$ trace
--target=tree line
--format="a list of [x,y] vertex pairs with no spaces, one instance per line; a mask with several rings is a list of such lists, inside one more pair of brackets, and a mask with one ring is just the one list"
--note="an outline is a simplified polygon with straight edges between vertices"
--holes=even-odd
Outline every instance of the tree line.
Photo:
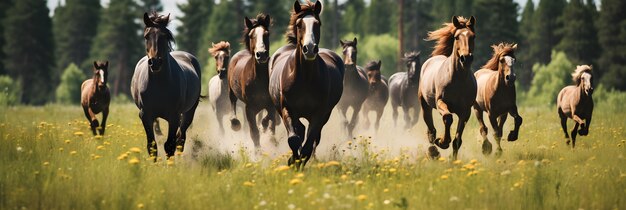
[[[600,7],[592,0],[541,0],[535,5],[532,0],[528,0],[523,8],[512,0],[323,0],[321,47],[335,49],[339,48],[339,39],[359,38],[359,63],[365,63],[369,59],[383,59],[383,73],[388,75],[401,69],[399,63],[399,49],[421,51],[423,62],[430,54],[433,43],[424,41],[427,32],[439,28],[443,22],[449,22],[453,15],[475,16],[477,20],[474,70],[483,65],[491,56],[490,45],[502,42],[512,42],[519,43],[517,71],[520,89],[529,90],[534,75],[532,66],[550,63],[553,50],[563,51],[574,64],[593,64],[598,83],[608,88],[626,91],[626,56],[623,52],[626,48],[626,13],[621,12],[626,5],[623,0],[600,0]],[[13,85],[19,89],[19,103],[38,105],[57,100],[57,95],[64,95],[60,84],[65,82],[80,83],[69,78],[85,78],[92,74],[90,66],[93,60],[109,60],[111,64],[108,84],[114,95],[129,94],[130,81],[136,62],[145,54],[142,33],[143,27],[140,20],[144,11],[163,11],[161,0],[111,0],[106,7],[102,7],[99,0],[66,0],[55,8],[51,16],[45,0],[0,0],[0,47],[0,74],[13,80]],[[178,6],[182,13],[176,35],[176,50],[187,51],[197,56],[204,67],[209,65],[210,56],[207,51],[212,42],[229,41],[234,50],[241,48],[240,42],[244,16],[252,17],[261,12],[270,14],[273,20],[270,35],[273,51],[283,42],[283,35],[288,25],[288,15],[294,0],[189,0]],[[212,69],[204,68],[207,76],[213,73]]]

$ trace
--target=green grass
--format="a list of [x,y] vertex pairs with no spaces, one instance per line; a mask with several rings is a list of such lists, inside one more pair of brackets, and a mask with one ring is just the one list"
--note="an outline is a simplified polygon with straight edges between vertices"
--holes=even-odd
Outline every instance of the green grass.
[[[500,157],[481,155],[476,119],[471,118],[465,133],[459,161],[451,161],[447,157],[439,160],[426,160],[425,155],[423,120],[407,135],[391,135],[397,132],[386,113],[382,133],[371,138],[359,137],[348,142],[340,138],[339,120],[333,117],[327,126],[317,160],[309,163],[304,171],[300,172],[284,167],[288,153],[287,144],[281,143],[274,153],[264,151],[262,155],[254,155],[254,151],[248,151],[249,140],[223,143],[239,137],[217,138],[210,132],[215,126],[209,118],[208,104],[201,104],[185,152],[169,161],[149,162],[145,149],[145,136],[134,105],[113,105],[107,133],[103,138],[93,137],[79,107],[54,105],[42,107],[0,107],[0,209],[251,209],[508,209],[626,209],[626,132],[626,113],[618,107],[619,112],[608,112],[597,106],[589,136],[579,138],[576,149],[572,150],[565,143],[554,108],[522,108],[520,112],[524,118],[519,140],[515,142],[503,142],[504,154]],[[278,139],[284,141],[284,128],[281,124],[277,129]],[[439,116],[435,114],[435,122],[441,124]]]

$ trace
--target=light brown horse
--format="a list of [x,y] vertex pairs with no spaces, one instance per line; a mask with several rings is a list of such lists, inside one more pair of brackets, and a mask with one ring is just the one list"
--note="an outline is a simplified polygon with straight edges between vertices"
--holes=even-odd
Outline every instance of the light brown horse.
[[230,43],[222,41],[216,44],[212,44],[212,46],[208,51],[214,56],[216,69],[217,74],[210,79],[208,86],[208,92],[209,102],[211,105],[218,123],[221,134],[225,133],[224,132],[224,126],[222,122],[223,117],[230,113],[229,100],[229,90],[227,76],[227,72],[229,64],[230,58]]
[[480,126],[480,132],[483,139],[482,151],[485,155],[492,153],[492,146],[487,137],[488,129],[483,120],[483,112],[487,112],[490,123],[494,131],[494,137],[498,147],[495,155],[500,155],[502,151],[500,143],[503,131],[503,126],[507,118],[507,113],[511,115],[515,121],[515,128],[509,134],[507,140],[514,141],[518,139],[519,129],[522,123],[522,118],[518,112],[516,102],[515,74],[513,68],[516,59],[515,55],[516,45],[502,43],[491,46],[494,52],[492,58],[479,70],[474,73],[477,83],[477,90],[476,101],[473,106],[475,114]]
[[376,112],[375,131],[377,132],[380,126],[380,119],[382,116],[385,107],[389,98],[389,92],[388,83],[387,79],[382,76],[381,71],[381,67],[382,63],[379,59],[379,62],[373,61],[368,62],[365,67],[364,67],[367,73],[369,87],[368,90],[368,96],[363,104],[362,113],[364,120],[365,118],[364,125],[365,129],[368,129],[370,123],[368,115],[370,111]]
[[[359,120],[359,114],[364,102],[368,96],[368,79],[365,71],[362,67],[357,65],[357,39],[356,37],[351,41],[347,41],[340,40],[340,43],[343,49],[343,60],[345,68],[345,72],[343,84],[343,91],[342,96],[337,105],[337,109],[338,109],[345,126],[348,132],[348,136],[352,138],[354,129]],[[347,112],[350,107],[352,107],[353,112],[350,120],[348,121]]]
[[[288,162],[289,165],[296,164],[296,168],[303,167],[314,153],[316,147],[321,140],[321,131],[328,120],[334,107],[340,99],[343,89],[344,64],[341,58],[331,50],[318,48],[321,26],[320,13],[322,9],[321,1],[316,1],[315,5],[310,2],[303,6],[296,0],[294,4],[286,36],[288,45],[282,47],[273,54],[270,61],[271,68],[270,85],[269,90],[275,107],[281,116],[287,131],[289,145],[292,151],[292,155]],[[305,127],[299,119],[304,117],[308,122],[307,136],[305,141]]]
[[[457,126],[455,138],[453,144],[453,158],[457,159],[458,151],[462,143],[462,136],[465,125],[471,114],[471,107],[474,102],[476,95],[476,81],[471,70],[471,66],[473,59],[474,39],[475,35],[474,30],[476,22],[473,16],[468,20],[462,17],[452,16],[452,23],[446,23],[443,28],[428,33],[428,40],[438,40],[431,57],[422,66],[420,79],[418,96],[421,106],[424,120],[428,128],[427,135],[431,144],[434,144],[443,149],[447,149],[451,143],[450,130],[453,120],[452,114],[455,113],[460,118]],[[437,109],[442,116],[445,127],[444,137],[435,139],[436,134],[436,130],[433,124],[432,113],[432,109]],[[439,156],[439,152],[435,146],[429,146],[429,155],[434,158]]]
[[[90,125],[93,135],[104,135],[107,117],[108,117],[110,100],[110,92],[106,84],[107,83],[109,61],[101,62],[94,61],[93,66],[94,74],[92,78],[83,82],[81,86],[81,104],[83,108],[85,116],[90,123]],[[101,112],[102,112],[102,122],[100,125],[95,115]]]
[[[271,24],[270,16],[265,14],[258,14],[255,19],[244,18],[245,29],[243,34],[243,38],[246,49],[240,51],[235,54],[230,61],[228,73],[229,87],[230,92],[229,96],[232,110],[231,127],[235,130],[239,130],[241,126],[240,122],[236,117],[236,101],[240,100],[245,103],[245,115],[249,125],[251,138],[256,148],[260,148],[259,131],[256,121],[256,116],[263,108],[269,113],[261,123],[266,130],[268,125],[272,136],[274,133],[276,121],[275,112],[268,90],[269,74],[268,68],[269,52],[269,28]],[[271,119],[272,123],[268,123]]]
[[[566,143],[570,144],[569,136],[567,130],[567,118],[570,118],[574,120],[575,124],[571,132],[571,138],[572,148],[575,148],[576,138],[577,134],[584,136],[588,135],[591,122],[594,105],[592,95],[594,87],[593,80],[592,66],[586,65],[578,65],[572,76],[574,84],[563,88],[558,95],[557,101],[558,113],[561,120],[561,125],[566,138],[568,139]],[[580,125],[580,130],[578,129]]]

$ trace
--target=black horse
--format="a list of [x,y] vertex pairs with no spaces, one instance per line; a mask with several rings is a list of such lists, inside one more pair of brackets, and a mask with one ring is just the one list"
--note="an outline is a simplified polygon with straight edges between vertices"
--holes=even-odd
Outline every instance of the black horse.
[[[419,52],[404,53],[404,61],[406,62],[407,70],[406,72],[399,72],[392,75],[389,80],[389,90],[391,101],[391,107],[393,111],[394,126],[397,126],[398,112],[398,107],[402,108],[404,113],[405,129],[409,129],[417,123],[420,111],[420,106],[417,95],[418,95],[419,79],[421,66],[420,61]],[[413,110],[413,114],[409,113],[412,108]]]

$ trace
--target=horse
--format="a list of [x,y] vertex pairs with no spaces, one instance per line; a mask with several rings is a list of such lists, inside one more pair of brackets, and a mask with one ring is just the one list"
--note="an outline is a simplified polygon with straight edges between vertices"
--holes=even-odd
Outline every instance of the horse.
[[212,43],[212,47],[208,50],[214,58],[216,62],[216,70],[217,74],[211,78],[208,85],[208,89],[209,93],[208,95],[210,103],[218,123],[221,134],[224,134],[224,126],[222,122],[223,117],[229,112],[229,90],[227,76],[227,72],[229,64],[230,58],[230,43],[222,41],[216,44]]
[[[570,143],[567,127],[567,118],[570,118],[574,120],[575,124],[571,132],[571,144],[573,149],[575,146],[577,134],[583,136],[588,135],[591,122],[594,105],[592,94],[594,89],[593,80],[592,66],[588,65],[578,65],[572,76],[575,85],[565,86],[559,93],[557,99],[558,114],[561,120],[561,125],[564,133],[567,140],[566,143]],[[580,130],[578,129],[580,125]]]
[[[368,86],[369,88],[368,79],[365,70],[360,66],[356,65],[357,61],[357,39],[356,37],[351,41],[346,41],[340,40],[340,43],[343,49],[343,61],[346,72],[343,82],[344,91],[337,107],[350,137],[352,137],[354,128],[358,122],[359,114],[364,102],[368,96]],[[353,114],[348,122],[347,111],[351,106],[353,110]]]
[[[418,98],[421,106],[424,121],[428,127],[427,134],[429,141],[432,145],[428,148],[430,157],[435,158],[440,155],[435,145],[442,149],[447,149],[451,143],[450,128],[453,122],[452,113],[456,114],[459,119],[453,144],[453,158],[456,159],[462,142],[462,136],[465,125],[471,114],[471,108],[476,97],[476,81],[471,69],[473,58],[475,17],[471,16],[469,20],[459,16],[452,16],[452,23],[445,23],[443,28],[428,33],[427,41],[438,40],[430,58],[423,63],[421,70]],[[435,139],[436,130],[433,124],[432,109],[437,109],[442,116],[445,127],[444,137]]]
[[[406,72],[398,72],[392,75],[389,79],[389,91],[391,106],[393,112],[394,128],[397,124],[398,114],[398,108],[401,107],[404,113],[405,129],[407,130],[414,126],[418,121],[420,109],[420,104],[417,97],[418,93],[418,88],[420,75],[418,71],[421,69],[421,65],[420,61],[419,52],[410,52],[404,54],[403,60],[406,62],[407,70]],[[409,114],[411,109],[413,109],[413,115]]]
[[364,126],[368,130],[370,122],[369,119],[368,114],[372,111],[376,112],[375,130],[378,131],[380,124],[380,119],[382,116],[385,107],[389,98],[388,80],[381,75],[381,61],[371,61],[364,67],[367,73],[369,89],[368,87],[368,95],[364,103],[363,102],[362,114],[365,119]]
[[519,115],[516,103],[516,93],[515,82],[516,76],[512,67],[516,60],[514,53],[517,48],[517,44],[499,43],[501,44],[491,46],[494,52],[492,58],[479,70],[474,73],[477,83],[477,94],[473,109],[480,126],[480,132],[483,139],[482,150],[485,155],[491,154],[492,150],[492,146],[487,137],[488,129],[485,125],[483,118],[483,112],[487,112],[488,117],[494,132],[494,138],[498,147],[496,154],[498,156],[503,152],[500,143],[503,131],[503,126],[507,118],[507,113],[511,115],[515,122],[515,127],[510,132],[507,138],[508,141],[514,141],[518,139],[519,129],[522,123],[523,118]]
[[[92,78],[83,82],[81,86],[81,103],[85,116],[89,122],[93,135],[104,135],[107,117],[108,117],[110,100],[110,92],[106,84],[108,76],[109,61],[101,62],[94,61],[93,66],[94,74]],[[96,117],[96,114],[102,113],[102,122],[100,125]]]
[[201,85],[201,69],[198,60],[190,53],[179,51],[172,51],[171,44],[174,40],[171,31],[167,29],[170,15],[162,16],[154,12],[150,15],[144,13],[143,21],[145,25],[143,36],[144,36],[147,55],[140,59],[135,68],[131,83],[131,93],[135,103],[139,110],[139,115],[146,133],[148,154],[156,161],[157,153],[157,147],[152,127],[156,118],[162,118],[168,122],[168,133],[164,148],[168,158],[174,155],[176,149],[183,153],[186,136],[186,132],[193,120],[194,114],[199,102]]
[[[256,115],[262,110],[266,110],[268,113],[262,121],[262,125],[265,130],[268,126],[273,137],[276,122],[275,111],[268,91],[269,75],[269,69],[268,65],[269,55],[269,28],[271,24],[270,16],[265,14],[258,14],[255,19],[244,18],[244,22],[245,28],[243,34],[243,39],[246,49],[240,51],[235,54],[230,61],[228,73],[229,97],[232,109],[231,126],[232,130],[238,130],[242,127],[236,116],[236,104],[237,100],[241,100],[245,105],[245,115],[249,124],[250,134],[255,147],[260,148],[259,131],[256,121]],[[268,121],[272,121],[271,125]]]
[[[277,50],[270,59],[270,66],[271,70],[269,91],[274,105],[282,119],[288,134],[288,142],[293,154],[289,159],[288,164],[291,165],[295,164],[296,168],[304,167],[314,152],[321,139],[321,131],[328,120],[334,107],[340,99],[343,91],[344,64],[342,60],[337,54],[330,50],[318,47],[321,27],[320,13],[322,8],[321,1],[316,1],[315,4],[308,2],[303,6],[296,0],[293,6],[286,35],[288,44]],[[304,117],[308,122],[306,142],[304,141],[305,127],[299,119]]]

